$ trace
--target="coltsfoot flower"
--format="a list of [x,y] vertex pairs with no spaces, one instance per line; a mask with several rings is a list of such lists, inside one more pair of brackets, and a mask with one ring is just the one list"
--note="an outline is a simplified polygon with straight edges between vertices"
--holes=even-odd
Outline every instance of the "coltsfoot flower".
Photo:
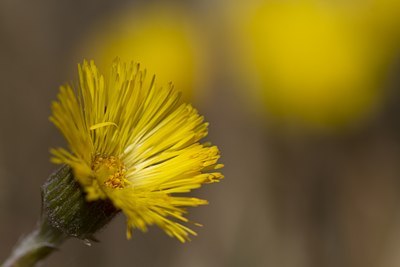
[[177,238],[183,242],[189,239],[189,234],[197,234],[182,223],[188,222],[186,208],[207,204],[207,200],[179,195],[200,187],[204,183],[218,182],[224,176],[218,171],[223,165],[217,163],[220,156],[218,148],[208,143],[199,143],[207,134],[208,123],[204,122],[204,118],[189,104],[180,104],[179,95],[170,84],[167,88],[156,87],[154,76],[150,82],[145,82],[145,71],[140,70],[139,64],[123,64],[116,59],[113,64],[109,82],[105,80],[93,62],[84,61],[79,67],[79,85],[75,87],[69,85],[61,86],[57,101],[52,104],[52,115],[50,119],[61,131],[69,145],[69,151],[62,148],[52,149],[52,162],[59,164],[67,164],[73,169],[74,175],[86,194],[87,202],[102,199],[109,199],[117,209],[121,210],[127,219],[127,237],[131,238],[132,230],[136,228],[146,232],[149,225],[157,225],[169,235]]

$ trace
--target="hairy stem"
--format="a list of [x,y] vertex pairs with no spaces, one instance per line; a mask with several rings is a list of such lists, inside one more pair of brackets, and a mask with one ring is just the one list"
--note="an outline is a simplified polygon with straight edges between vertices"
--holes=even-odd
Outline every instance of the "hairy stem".
[[9,258],[3,263],[2,267],[27,267],[34,266],[53,252],[69,237],[63,233],[59,230],[53,227],[44,219],[37,225],[36,229],[19,241],[16,246],[13,250]]

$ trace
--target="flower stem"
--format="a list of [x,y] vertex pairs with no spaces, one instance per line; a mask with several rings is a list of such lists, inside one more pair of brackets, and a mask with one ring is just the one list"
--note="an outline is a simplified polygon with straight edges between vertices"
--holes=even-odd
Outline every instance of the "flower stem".
[[55,228],[48,223],[46,219],[42,219],[38,224],[35,230],[18,242],[16,246],[13,250],[9,258],[3,263],[2,267],[28,267],[33,266],[45,258],[57,249],[68,237],[68,236],[59,230]]
[[42,187],[42,210],[41,219],[35,230],[30,234],[25,237],[17,244],[9,258],[5,261],[1,267],[26,267],[33,266],[57,249],[64,241],[70,237],[74,237],[87,241],[91,240],[96,241],[94,234],[101,229],[112,220],[119,211],[114,207],[110,201],[104,200],[99,200],[90,202],[86,201],[85,195],[80,185],[74,177],[71,168],[65,165],[50,175],[50,176]]

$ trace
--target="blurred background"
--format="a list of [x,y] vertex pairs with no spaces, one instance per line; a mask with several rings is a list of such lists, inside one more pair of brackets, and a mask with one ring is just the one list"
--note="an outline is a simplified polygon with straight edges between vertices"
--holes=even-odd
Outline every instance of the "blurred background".
[[120,1],[93,0],[85,1],[19,1],[3,0],[0,4],[0,119],[0,261],[5,259],[18,239],[33,229],[40,212],[40,186],[56,167],[49,162],[48,148],[66,144],[49,119],[51,102],[56,96],[60,85],[77,79],[76,65],[85,58],[94,59],[106,76],[113,59],[118,56],[123,60],[140,62],[151,74],[156,73],[159,84],[174,83],[177,89],[183,91],[184,99],[193,103],[210,123],[210,140],[221,148],[225,179],[220,183],[197,190],[192,194],[210,200],[210,205],[190,210],[190,219],[204,224],[190,243],[182,244],[168,237],[155,227],[145,234],[137,231],[130,242],[125,239],[124,217],[120,216],[98,235],[99,242],[89,247],[79,240],[70,240],[63,245],[61,251],[50,256],[43,266],[233,266],[326,267],[334,266],[391,267],[400,265],[400,97],[400,0],[346,0],[260,1],[256,0]]

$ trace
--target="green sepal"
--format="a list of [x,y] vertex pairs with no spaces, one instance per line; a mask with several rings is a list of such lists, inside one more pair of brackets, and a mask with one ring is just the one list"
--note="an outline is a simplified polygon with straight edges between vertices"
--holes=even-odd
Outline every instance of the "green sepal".
[[85,240],[89,240],[96,241],[94,234],[102,228],[119,212],[112,204],[109,200],[100,200],[88,202],[85,197],[85,194],[80,185],[75,179],[71,167],[64,165],[51,175],[42,187],[42,215],[51,225],[70,237],[76,237]]

